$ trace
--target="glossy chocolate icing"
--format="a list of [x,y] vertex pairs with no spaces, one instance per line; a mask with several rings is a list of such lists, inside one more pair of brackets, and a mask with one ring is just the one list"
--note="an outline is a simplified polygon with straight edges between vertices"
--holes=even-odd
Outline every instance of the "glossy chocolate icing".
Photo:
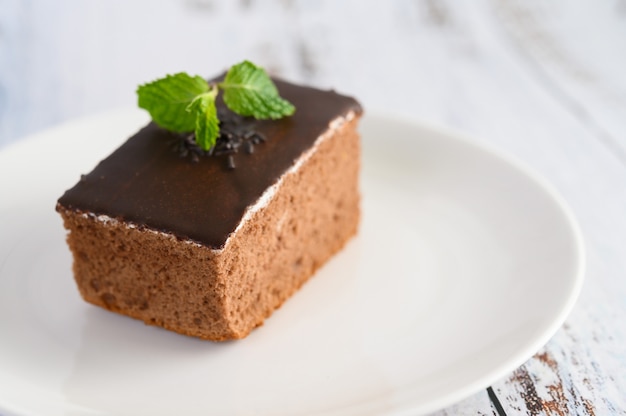
[[267,188],[277,181],[328,127],[332,120],[351,111],[361,113],[361,107],[354,99],[329,91],[324,91],[275,80],[281,95],[296,106],[295,115],[279,120],[254,121],[254,129],[268,138],[267,142],[256,146],[252,155],[242,151],[234,155],[236,170],[227,169],[226,156],[201,157],[196,163],[172,150],[172,142],[177,136],[150,123],[99,164],[59,199],[59,205],[67,209],[107,216],[148,228],[169,233],[183,239],[189,239],[212,248],[221,248],[240,222],[247,207],[255,203]]

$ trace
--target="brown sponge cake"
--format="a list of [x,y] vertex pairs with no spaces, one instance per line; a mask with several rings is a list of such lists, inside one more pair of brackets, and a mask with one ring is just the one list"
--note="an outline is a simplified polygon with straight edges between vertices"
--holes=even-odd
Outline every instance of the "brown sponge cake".
[[[354,99],[338,94],[276,81],[280,94],[294,104],[298,110],[292,117],[271,121],[254,121],[252,128],[267,141],[254,147],[254,153],[238,152],[230,162],[226,156],[201,157],[195,161],[172,150],[172,145],[179,137],[151,123],[132,137],[59,199],[57,207],[68,233],[67,240],[74,257],[73,272],[81,295],[88,302],[177,332],[212,340],[225,340],[245,337],[289,297],[356,233],[360,217],[358,183],[360,147],[356,126],[362,110]],[[228,168],[234,162],[236,169]]]

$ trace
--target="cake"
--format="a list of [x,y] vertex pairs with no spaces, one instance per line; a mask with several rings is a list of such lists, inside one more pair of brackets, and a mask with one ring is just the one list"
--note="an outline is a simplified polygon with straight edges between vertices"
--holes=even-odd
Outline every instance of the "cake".
[[[81,296],[91,304],[183,334],[216,341],[243,338],[260,325],[356,234],[360,218],[358,180],[360,164],[360,146],[357,124],[363,110],[355,99],[330,91],[324,91],[276,80],[276,85],[281,95],[297,107],[295,115],[278,120],[250,120],[243,118],[236,123],[248,123],[255,145],[235,154],[189,157],[186,151],[173,151],[181,136],[150,123],[129,139],[63,195],[55,205],[67,230],[67,242],[73,255],[73,274]],[[218,109],[223,115],[229,111],[218,101]]]

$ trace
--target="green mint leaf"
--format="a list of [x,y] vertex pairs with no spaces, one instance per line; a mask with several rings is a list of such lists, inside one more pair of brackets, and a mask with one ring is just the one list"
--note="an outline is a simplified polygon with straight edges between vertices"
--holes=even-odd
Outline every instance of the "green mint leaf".
[[139,86],[137,90],[139,107],[148,111],[156,124],[168,130],[175,132],[186,132],[194,130],[197,124],[195,112],[189,111],[190,104],[200,95],[207,92],[209,88],[207,81],[199,76],[191,76],[185,73],[178,73],[173,75],[168,75],[164,78]]
[[278,119],[294,113],[295,107],[289,102],[280,97],[276,87],[263,68],[259,67],[248,61],[244,61],[239,64],[232,66],[228,72],[223,82],[218,85],[224,91],[223,98],[226,105],[233,111],[244,116],[252,116],[258,119]]
[[196,142],[203,150],[207,151],[214,146],[219,135],[219,124],[215,102],[217,94],[217,87],[214,86],[211,90],[196,97],[189,105],[187,110],[193,114],[195,118],[195,138]]

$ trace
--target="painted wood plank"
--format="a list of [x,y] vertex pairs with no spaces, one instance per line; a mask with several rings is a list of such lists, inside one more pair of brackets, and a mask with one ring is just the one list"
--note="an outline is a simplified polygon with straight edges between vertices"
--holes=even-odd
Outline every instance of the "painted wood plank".
[[626,414],[626,404],[623,378],[625,373],[622,341],[617,341],[614,335],[614,322],[606,322],[606,316],[597,316],[599,312],[587,311],[582,308],[577,308],[563,328],[547,346],[524,365],[503,381],[495,385],[495,390],[508,413],[516,414],[547,415],[568,415],[572,414],[589,415]]
[[556,1],[549,4],[540,1],[498,0],[493,3],[504,32],[510,38],[513,47],[526,58],[526,64],[548,91],[567,108],[585,122],[590,130],[626,162],[626,156],[626,57],[626,7],[623,2],[616,1],[594,2],[578,2]]

